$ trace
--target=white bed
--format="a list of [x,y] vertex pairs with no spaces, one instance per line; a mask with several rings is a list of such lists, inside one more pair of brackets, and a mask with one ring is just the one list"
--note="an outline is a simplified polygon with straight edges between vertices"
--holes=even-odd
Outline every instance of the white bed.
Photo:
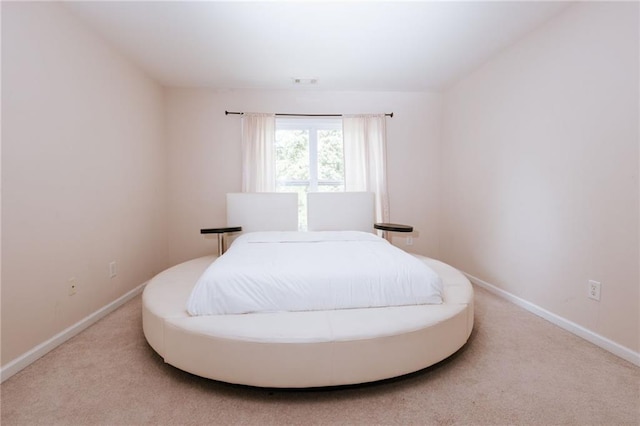
[[[216,258],[212,256],[192,260],[168,269],[152,279],[145,289],[143,297],[143,327],[145,336],[150,345],[171,365],[197,375],[226,382],[266,387],[298,388],[342,385],[368,382],[402,375],[425,368],[450,356],[466,343],[473,327],[473,291],[469,282],[460,272],[441,262],[416,255],[415,257],[435,271],[442,281],[442,303],[370,308],[207,315],[190,316],[185,306],[196,282]],[[298,207],[293,194],[229,194],[227,198],[228,226],[242,226],[244,230],[291,231],[297,229],[297,215],[290,212]],[[309,194],[309,230],[340,231],[356,229],[373,231],[373,194],[336,193],[332,194]]]

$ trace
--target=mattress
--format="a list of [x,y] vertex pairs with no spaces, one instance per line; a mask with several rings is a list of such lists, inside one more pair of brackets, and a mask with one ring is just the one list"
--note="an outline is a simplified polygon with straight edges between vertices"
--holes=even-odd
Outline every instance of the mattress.
[[442,303],[442,280],[429,266],[383,239],[370,233],[355,231],[331,231],[327,232],[257,232],[245,234],[236,239],[226,253],[211,264],[197,282],[187,304],[187,311],[192,315],[211,315],[268,312],[329,310]]

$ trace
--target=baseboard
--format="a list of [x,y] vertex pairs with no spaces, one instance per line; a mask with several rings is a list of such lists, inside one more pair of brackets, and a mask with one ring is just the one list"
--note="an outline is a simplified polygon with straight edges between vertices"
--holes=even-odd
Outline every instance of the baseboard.
[[469,274],[463,272],[469,279],[472,283],[481,287],[498,296],[503,298],[548,321],[624,359],[640,367],[640,353],[634,351],[608,339],[571,321],[566,319],[497,287]]
[[0,373],[0,383],[4,381],[12,376],[49,352],[87,328],[118,308],[141,292],[146,284],[145,282],[97,311],[93,313],[44,342],[38,345],[1,368]]

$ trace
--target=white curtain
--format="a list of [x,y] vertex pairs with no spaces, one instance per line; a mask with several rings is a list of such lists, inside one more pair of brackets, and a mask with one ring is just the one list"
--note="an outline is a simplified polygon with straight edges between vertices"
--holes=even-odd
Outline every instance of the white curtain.
[[386,121],[384,113],[376,115],[347,115],[343,116],[344,157],[345,163],[345,191],[361,191],[374,192],[376,200],[376,222],[389,222],[390,217],[386,173]]
[[242,117],[242,167],[243,173],[242,192],[275,192],[276,186],[274,141],[275,137],[275,114],[266,114],[244,113]]

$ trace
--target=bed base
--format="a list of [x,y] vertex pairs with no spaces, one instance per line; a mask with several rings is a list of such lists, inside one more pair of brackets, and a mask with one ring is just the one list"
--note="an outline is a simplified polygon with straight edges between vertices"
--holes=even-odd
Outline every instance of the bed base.
[[473,327],[473,289],[466,277],[455,269],[441,262],[415,255],[441,275],[444,285],[444,304],[305,312],[285,312],[190,317],[185,308],[187,299],[198,278],[215,257],[209,256],[182,263],[159,274],[148,283],[143,294],[143,330],[148,343],[169,364],[195,375],[226,382],[260,387],[291,388],[325,387],[370,382],[407,374],[430,366],[452,355],[467,342]]

